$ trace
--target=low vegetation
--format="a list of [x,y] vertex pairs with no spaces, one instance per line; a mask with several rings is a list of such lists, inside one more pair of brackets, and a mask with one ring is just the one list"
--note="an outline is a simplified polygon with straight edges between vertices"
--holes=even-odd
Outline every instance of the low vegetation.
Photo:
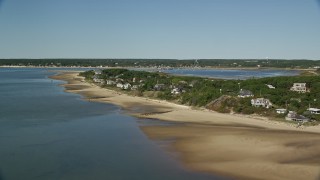
[[[283,118],[284,114],[277,114],[274,109],[283,108],[299,113],[316,120],[320,120],[319,115],[311,114],[306,111],[309,107],[320,107],[320,76],[301,76],[279,77],[271,77],[258,79],[238,80],[226,80],[184,76],[175,76],[157,72],[136,71],[125,69],[105,69],[98,73],[92,70],[81,73],[79,74],[87,78],[85,79],[95,82],[101,86],[106,88],[110,87],[114,88],[118,86],[122,91],[141,96],[146,96],[170,101],[191,106],[202,107],[225,113],[257,114],[277,118]],[[252,107],[251,100],[254,98],[265,98],[270,100],[273,104],[272,108],[256,107]],[[304,93],[289,91],[294,83],[306,83],[308,92]],[[250,97],[242,98],[238,97],[239,92],[243,89],[251,91],[254,97]],[[130,85],[127,89],[119,85],[129,84]],[[271,88],[266,85],[271,85],[275,88]]]
[[247,67],[252,68],[282,68],[299,69],[320,68],[320,60],[296,60],[274,59],[196,59],[185,60],[169,59],[0,59],[0,66],[6,65],[13,66],[51,67],[118,67],[145,67],[168,68],[191,67],[203,67],[226,68],[243,68]]

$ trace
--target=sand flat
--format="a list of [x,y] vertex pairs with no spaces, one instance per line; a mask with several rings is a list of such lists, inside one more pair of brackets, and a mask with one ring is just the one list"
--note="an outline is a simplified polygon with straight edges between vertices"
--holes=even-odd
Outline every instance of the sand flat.
[[157,140],[174,139],[171,149],[179,153],[179,158],[188,168],[201,171],[233,177],[240,179],[320,179],[320,126],[308,127],[297,127],[292,124],[281,122],[271,121],[264,117],[224,114],[214,112],[205,110],[196,110],[189,107],[164,101],[155,100],[139,97],[134,97],[114,91],[101,88],[95,85],[84,82],[82,77],[77,76],[78,73],[70,72],[58,75],[52,78],[63,80],[69,82],[65,85],[66,91],[81,94],[87,99],[91,101],[96,101],[116,104],[124,108],[128,113],[139,117],[179,122],[184,122],[180,125],[168,126],[141,126],[142,131],[152,139]]

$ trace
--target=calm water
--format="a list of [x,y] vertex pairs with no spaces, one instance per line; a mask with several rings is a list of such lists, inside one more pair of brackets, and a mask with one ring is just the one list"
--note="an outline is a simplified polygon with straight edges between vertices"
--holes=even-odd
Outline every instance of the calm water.
[[121,114],[121,110],[117,106],[106,104],[89,102],[82,100],[81,96],[63,92],[63,88],[57,85],[63,82],[48,79],[48,76],[54,74],[44,69],[0,69],[0,180],[19,180],[74,179],[78,180],[85,179],[140,179],[219,179],[210,175],[193,173],[186,170],[156,143],[149,140],[139,129],[140,121],[132,117]]
[[172,74],[181,75],[193,76],[206,77],[224,79],[240,79],[242,80],[252,78],[275,77],[273,76],[294,76],[299,74],[299,71],[295,70],[273,70],[269,69],[263,70],[233,70],[213,69],[171,69],[169,70],[164,70],[162,71],[168,73]]

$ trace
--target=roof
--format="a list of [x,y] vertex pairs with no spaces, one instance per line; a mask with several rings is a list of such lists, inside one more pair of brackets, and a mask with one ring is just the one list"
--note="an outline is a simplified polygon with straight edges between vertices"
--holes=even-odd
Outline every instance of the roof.
[[308,108],[309,111],[320,111],[320,109],[316,108]]
[[247,90],[243,90],[242,88],[239,92],[240,95],[253,95],[253,93],[251,91]]

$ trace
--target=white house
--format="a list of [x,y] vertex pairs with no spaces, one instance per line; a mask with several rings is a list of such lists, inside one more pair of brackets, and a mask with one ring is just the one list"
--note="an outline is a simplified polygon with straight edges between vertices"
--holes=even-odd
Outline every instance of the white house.
[[276,113],[281,114],[285,114],[287,111],[287,109],[276,109]]
[[306,110],[310,111],[311,114],[320,114],[320,109],[316,108],[309,108]]
[[163,88],[164,90],[165,84],[156,84],[154,87],[155,90],[157,91],[161,91]]
[[295,91],[300,93],[304,93],[308,91],[307,90],[306,83],[294,83],[292,87],[290,89],[291,91]]
[[116,87],[121,88],[123,88],[123,84],[122,83],[118,83],[117,82]]
[[285,118],[286,120],[293,121],[304,122],[308,122],[309,120],[309,119],[301,115],[299,115],[294,111],[289,111],[289,112]]
[[276,88],[272,85],[268,84],[265,85],[268,86],[269,89],[274,89]]
[[268,108],[272,107],[272,104],[269,99],[261,98],[255,98],[257,99],[252,99],[251,102],[252,106],[259,107],[263,107]]
[[139,85],[132,85],[131,90],[137,90],[139,87]]
[[93,81],[96,83],[104,83],[104,80],[102,79],[97,78],[93,78]]
[[131,85],[132,84],[127,83],[123,84],[123,85],[122,89],[128,90],[126,89],[131,89]]
[[174,95],[179,94],[181,93],[181,89],[177,88],[175,88],[171,90],[171,94],[176,94]]
[[112,80],[106,80],[106,84],[108,85],[112,85],[116,84],[116,82]]
[[248,90],[244,90],[242,88],[239,92],[238,98],[239,97],[244,98],[249,97],[253,97],[254,96],[252,92]]

